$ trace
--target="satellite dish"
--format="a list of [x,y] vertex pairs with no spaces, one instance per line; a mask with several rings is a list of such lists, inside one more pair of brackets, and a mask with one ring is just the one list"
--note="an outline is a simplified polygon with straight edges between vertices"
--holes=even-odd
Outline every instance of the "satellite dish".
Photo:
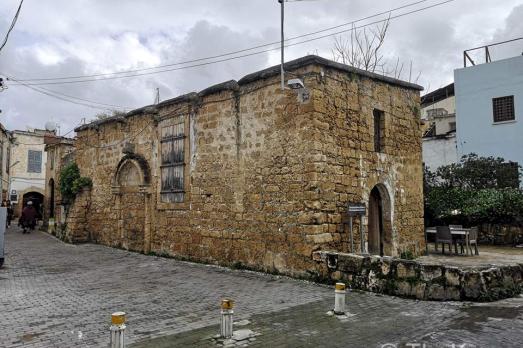
[[55,122],[49,121],[45,123],[45,129],[50,132],[52,132],[56,131],[57,127],[57,124]]

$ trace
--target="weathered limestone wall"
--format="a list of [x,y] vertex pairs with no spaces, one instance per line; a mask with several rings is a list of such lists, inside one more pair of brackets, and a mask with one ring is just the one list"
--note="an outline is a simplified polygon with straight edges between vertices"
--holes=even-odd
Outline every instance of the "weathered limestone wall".
[[[75,158],[72,153],[74,150],[74,143],[72,139],[60,139],[55,143],[46,145],[45,150],[47,154],[47,161],[45,167],[45,186],[43,224],[49,233],[55,233],[55,228],[60,229],[60,224],[66,219],[62,214],[64,209],[62,206],[62,199],[60,189],[60,174],[63,167]],[[54,218],[54,226],[49,226],[49,219],[50,217]]]
[[0,176],[2,179],[0,184],[0,188],[2,195],[2,200],[10,200],[9,184],[10,180],[10,165],[11,167],[10,155],[12,144],[12,136],[4,127],[0,122]]
[[[311,255],[314,250],[346,249],[346,227],[343,223],[347,201],[367,201],[370,190],[379,182],[390,192],[393,218],[389,224],[394,232],[392,254],[409,247],[413,252],[422,248],[421,143],[416,107],[419,103],[419,92],[362,77],[356,80],[334,69],[310,64],[293,68],[292,72],[304,79],[310,94],[287,90],[283,94],[279,88],[279,75],[251,77],[215,86],[199,93],[182,96],[159,104],[156,109],[143,108],[128,115],[80,128],[78,132],[76,157],[82,176],[92,177],[93,183],[86,228],[93,241],[113,246],[209,262],[248,267],[300,276],[313,276],[319,270]],[[178,115],[186,115],[186,191],[183,203],[164,203],[160,201],[160,129]],[[372,128],[369,124],[375,106],[389,112],[386,151],[380,155],[372,151]],[[135,164],[124,171],[121,166],[126,160]],[[340,84],[336,79],[347,80]]]
[[[388,196],[390,207],[384,228],[389,235],[390,245],[385,247],[385,254],[395,256],[406,250],[417,254],[423,250],[423,204],[421,154],[421,145],[419,113],[419,92],[362,77],[333,70],[327,70],[312,92],[315,109],[310,137],[313,141],[313,179],[308,181],[309,199],[314,208],[310,210],[317,225],[311,228],[318,238],[334,239],[336,249],[349,251],[347,224],[339,224],[346,210],[346,202],[368,202],[371,189],[378,184],[381,196]],[[373,115],[374,108],[384,112],[383,150],[379,153],[374,150]],[[359,245],[359,224],[356,218],[354,228],[355,245]]]
[[62,240],[72,243],[84,243],[92,240],[89,228],[88,230],[89,222],[88,218],[90,213],[90,207],[92,198],[90,189],[82,189],[76,196],[74,201],[66,207],[67,211],[66,210],[65,224],[61,224],[55,231],[55,235]]
[[[126,146],[134,147],[134,152],[142,155],[151,163],[157,163],[153,155],[153,149],[157,143],[155,131],[155,122],[152,115],[137,115],[131,117],[125,122],[113,122],[105,124],[95,129],[90,129],[78,133],[76,144],[76,162],[80,169],[81,176],[90,177],[93,181],[87,228],[93,241],[99,243],[116,247],[122,247],[122,236],[120,227],[122,212],[117,203],[119,195],[113,193],[114,178],[118,163],[124,155],[123,151]],[[73,231],[69,225],[68,230]],[[145,209],[142,205],[139,209]]]

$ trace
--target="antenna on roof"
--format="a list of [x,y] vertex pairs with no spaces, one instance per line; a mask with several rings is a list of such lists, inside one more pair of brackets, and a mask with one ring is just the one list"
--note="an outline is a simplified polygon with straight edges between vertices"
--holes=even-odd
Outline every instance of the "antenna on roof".
[[154,104],[159,104],[160,100],[160,95],[159,88],[156,88],[156,95]]

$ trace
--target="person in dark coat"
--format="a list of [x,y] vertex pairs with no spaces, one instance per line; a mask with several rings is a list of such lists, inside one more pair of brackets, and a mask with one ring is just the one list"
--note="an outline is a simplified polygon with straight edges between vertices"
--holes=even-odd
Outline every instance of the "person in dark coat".
[[6,228],[10,227],[12,218],[13,218],[13,209],[10,201],[8,200],[4,200],[3,199],[1,207],[6,207],[7,216],[6,217]]
[[12,219],[13,219],[14,212],[13,207],[10,200],[7,200],[7,227],[10,227]]
[[[1,207],[6,207],[6,212],[8,216],[8,214],[7,201],[5,200],[3,200],[1,204]],[[6,217],[6,228],[10,226],[9,225],[8,220],[9,220],[7,216]]]
[[32,201],[28,201],[27,206],[23,209],[21,217],[21,222],[23,230],[23,233],[30,233],[30,230],[34,230],[36,224],[37,212],[33,205],[32,206]]

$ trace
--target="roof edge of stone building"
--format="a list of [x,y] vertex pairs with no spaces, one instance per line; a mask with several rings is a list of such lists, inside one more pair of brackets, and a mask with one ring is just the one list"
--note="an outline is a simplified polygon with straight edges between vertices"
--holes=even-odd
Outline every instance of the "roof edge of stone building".
[[35,128],[33,131],[29,130],[19,130],[17,129],[10,131],[13,136],[17,134],[20,135],[32,136],[37,137],[43,137],[53,133],[53,132],[42,129]]
[[174,98],[168,99],[157,104],[153,104],[144,106],[130,111],[124,114],[120,115],[113,116],[99,120],[95,120],[88,123],[75,128],[74,131],[77,132],[82,131],[88,129],[93,129],[105,124],[115,122],[124,122],[126,118],[137,115],[149,113],[154,113],[158,111],[158,107],[166,106],[178,103],[185,102],[190,102],[197,98],[198,94],[194,92],[191,92],[186,94],[178,96]]
[[190,102],[194,101],[197,97],[198,93],[194,92],[191,92],[163,101],[156,105],[151,105],[149,106],[156,107],[167,106],[169,105],[186,102]]
[[202,97],[223,91],[232,91],[234,92],[239,91],[240,87],[237,81],[235,80],[230,80],[225,82],[213,85],[203,90],[198,93],[198,97]]
[[123,122],[125,119],[126,113],[124,117],[124,115],[119,115],[113,116],[98,120],[91,121],[91,122],[80,126],[75,128],[74,131],[76,132],[88,129],[96,128],[103,124],[115,122]]
[[59,142],[55,144],[57,145],[60,144],[74,145],[76,139],[62,136],[55,136],[52,138],[54,138]]
[[[238,91],[241,86],[263,79],[279,75],[280,73],[280,65],[277,65],[246,75],[239,80],[231,80],[208,87],[197,93],[192,92],[175,97],[161,102],[155,105],[149,105],[132,110],[123,115],[118,115],[100,120],[96,120],[84,125],[82,125],[74,129],[75,132],[97,127],[107,123],[123,121],[128,117],[141,114],[153,112],[155,108],[186,102],[191,102],[202,97],[223,91]],[[351,66],[340,63],[315,55],[309,55],[290,61],[284,64],[284,70],[293,70],[310,65],[315,64],[331,68],[345,72],[352,73],[376,80],[414,90],[422,91],[423,87],[419,85],[355,68]]]
[[[412,83],[378,74],[363,70],[344,64],[340,63],[315,55],[309,55],[290,61],[284,64],[284,70],[294,70],[312,64],[316,64],[331,68],[345,72],[352,73],[380,81],[410,89],[421,91],[424,89],[422,86]],[[277,65],[246,75],[238,81],[239,86],[259,80],[275,76],[280,74],[280,65]]]

